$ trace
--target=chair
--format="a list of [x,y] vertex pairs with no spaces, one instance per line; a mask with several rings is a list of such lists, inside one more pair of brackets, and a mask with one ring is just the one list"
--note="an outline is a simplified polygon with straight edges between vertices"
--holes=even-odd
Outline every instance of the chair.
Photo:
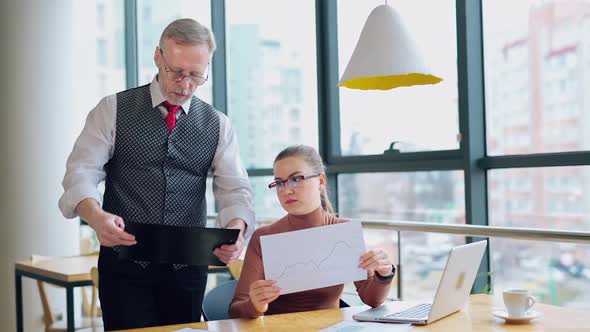
[[97,307],[97,292],[99,284],[99,275],[98,268],[96,267],[92,267],[90,272],[93,284],[92,291],[92,295],[90,307],[90,311],[88,316],[92,318],[96,317],[98,312],[102,317],[102,313],[100,309],[100,308]]
[[237,259],[237,260],[227,265],[228,268],[230,273],[231,277],[236,280],[239,279],[243,265],[243,260],[241,259]]
[[98,316],[102,316],[102,312],[100,308],[97,303],[98,279],[98,271],[97,267],[93,267],[90,272],[93,284],[91,287],[90,300],[87,291],[87,287],[81,288],[82,298],[82,302],[83,314],[84,316],[93,318]]
[[238,280],[231,280],[212,289],[205,295],[202,306],[202,314],[205,321],[229,319],[229,306],[233,297]]

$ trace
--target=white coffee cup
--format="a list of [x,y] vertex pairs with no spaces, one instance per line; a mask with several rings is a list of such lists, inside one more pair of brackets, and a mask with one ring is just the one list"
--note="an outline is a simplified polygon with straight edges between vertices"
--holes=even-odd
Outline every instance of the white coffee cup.
[[524,289],[512,289],[503,291],[503,299],[509,316],[517,318],[526,316],[527,311],[534,305],[536,301],[533,297],[529,295],[529,291]]

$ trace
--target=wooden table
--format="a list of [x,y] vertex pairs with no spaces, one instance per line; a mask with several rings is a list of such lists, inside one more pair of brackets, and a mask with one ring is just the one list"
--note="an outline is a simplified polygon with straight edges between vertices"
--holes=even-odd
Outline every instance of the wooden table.
[[[73,291],[75,287],[88,286],[92,285],[92,281],[90,273],[91,268],[97,266],[98,262],[98,255],[88,255],[89,256],[54,257],[34,262],[30,260],[15,262],[15,285],[17,332],[23,332],[23,314],[22,291],[22,276],[24,276],[63,287],[66,289],[66,299],[67,331],[75,331],[74,318],[74,314]],[[227,266],[209,266],[208,273],[222,273],[229,272]]]
[[15,284],[17,331],[22,332],[23,328],[22,278],[23,276],[60,286],[66,288],[67,331],[74,331],[74,304],[73,291],[75,287],[86,286],[92,285],[92,281],[90,273],[91,268],[97,266],[98,256],[94,255],[88,256],[57,257],[39,261],[40,262],[26,261],[19,261],[15,263]]
[[[492,311],[500,305],[491,295],[470,295],[470,300],[462,310],[427,326],[412,326],[411,331],[447,331],[451,332],[508,331],[565,331],[569,332],[590,331],[590,313],[536,303],[534,310],[541,312],[544,316],[527,324],[518,325],[514,324],[506,324],[502,319],[492,316]],[[216,331],[317,331],[328,327],[344,320],[352,320],[352,315],[369,307],[363,306],[340,309],[331,309],[279,315],[273,315],[252,320],[238,319],[147,328],[124,330],[128,332],[169,332],[186,327]],[[416,303],[403,301],[392,304],[401,309],[410,306]],[[383,331],[387,331],[388,324],[383,324]]]

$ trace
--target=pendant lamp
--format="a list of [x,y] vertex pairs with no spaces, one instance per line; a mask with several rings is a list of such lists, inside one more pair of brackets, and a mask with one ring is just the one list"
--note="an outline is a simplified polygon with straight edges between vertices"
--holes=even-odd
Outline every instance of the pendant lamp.
[[403,24],[400,15],[386,3],[375,8],[370,14],[366,21],[352,56],[339,82],[339,86],[363,90],[388,90],[393,88],[417,85],[437,84],[443,79],[433,75],[424,62],[416,44]]

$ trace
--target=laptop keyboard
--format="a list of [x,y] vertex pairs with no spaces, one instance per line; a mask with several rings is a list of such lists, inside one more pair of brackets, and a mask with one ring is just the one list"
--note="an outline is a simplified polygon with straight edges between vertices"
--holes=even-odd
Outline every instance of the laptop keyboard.
[[391,314],[385,316],[391,318],[417,319],[425,318],[429,315],[431,308],[431,304],[425,303],[427,304],[421,304],[411,308],[398,312]]

